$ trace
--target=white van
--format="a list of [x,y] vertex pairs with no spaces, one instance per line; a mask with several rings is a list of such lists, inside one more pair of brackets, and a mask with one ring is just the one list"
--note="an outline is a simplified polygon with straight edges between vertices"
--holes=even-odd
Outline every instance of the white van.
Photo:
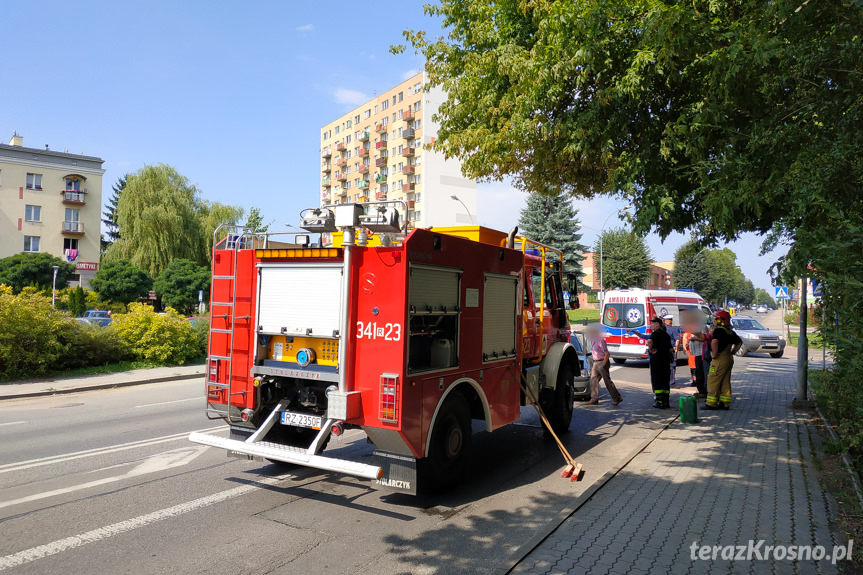
[[[655,317],[663,317],[670,314],[673,318],[672,325],[680,327],[680,312],[686,309],[697,309],[710,316],[709,304],[694,291],[668,290],[646,290],[638,288],[629,289],[613,290],[607,291],[601,310],[601,321],[604,328],[606,341],[611,358],[617,363],[623,363],[628,359],[648,359],[646,341],[651,332],[650,320]],[[686,352],[681,350],[677,359],[686,358]]]

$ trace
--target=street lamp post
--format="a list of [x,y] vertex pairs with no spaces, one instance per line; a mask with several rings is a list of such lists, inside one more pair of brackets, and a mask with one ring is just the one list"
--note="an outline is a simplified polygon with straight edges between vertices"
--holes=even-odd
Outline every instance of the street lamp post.
[[474,223],[474,220],[472,215],[470,211],[465,204],[458,196],[454,194],[450,196],[453,200],[457,201],[462,204],[462,205],[465,209],[469,217],[472,224]]
[[52,291],[52,307],[55,307],[56,299],[56,282],[59,266],[57,265],[52,266],[53,270]]

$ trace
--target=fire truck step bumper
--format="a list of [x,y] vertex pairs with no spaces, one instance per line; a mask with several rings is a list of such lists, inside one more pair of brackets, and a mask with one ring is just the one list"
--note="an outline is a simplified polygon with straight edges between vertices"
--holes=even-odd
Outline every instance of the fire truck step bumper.
[[201,433],[195,432],[190,434],[189,440],[195,443],[223,449],[233,452],[258,457],[350,475],[372,480],[380,479],[383,474],[382,467],[319,455],[310,454],[306,449],[267,442],[258,442],[252,443]]

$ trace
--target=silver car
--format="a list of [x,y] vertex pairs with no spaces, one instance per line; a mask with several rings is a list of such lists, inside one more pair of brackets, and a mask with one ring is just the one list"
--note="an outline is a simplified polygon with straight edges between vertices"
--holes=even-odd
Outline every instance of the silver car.
[[574,347],[577,353],[580,366],[581,366],[580,373],[575,374],[574,383],[574,398],[577,400],[590,400],[590,388],[589,383],[592,360],[586,350],[586,341],[583,331],[579,330],[572,330],[570,333],[570,342]]
[[745,356],[751,353],[767,353],[774,358],[779,358],[783,356],[786,342],[781,334],[769,330],[753,317],[737,315],[732,317],[732,326],[737,335],[742,339],[743,343],[738,352],[738,356]]

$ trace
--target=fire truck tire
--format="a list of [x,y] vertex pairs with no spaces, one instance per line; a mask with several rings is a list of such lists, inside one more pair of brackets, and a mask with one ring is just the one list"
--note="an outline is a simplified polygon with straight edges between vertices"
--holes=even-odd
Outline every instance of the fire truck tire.
[[465,473],[467,466],[472,437],[472,432],[469,406],[465,398],[461,393],[453,392],[446,399],[441,407],[434,425],[428,452],[425,458],[418,460],[419,487],[424,491],[433,493],[449,488],[456,484]]
[[559,368],[557,382],[552,396],[546,405],[546,416],[553,430],[558,436],[568,432],[572,420],[574,400],[574,375],[572,363],[565,360]]
[[612,358],[613,362],[617,364],[625,364],[627,360],[626,358]]

